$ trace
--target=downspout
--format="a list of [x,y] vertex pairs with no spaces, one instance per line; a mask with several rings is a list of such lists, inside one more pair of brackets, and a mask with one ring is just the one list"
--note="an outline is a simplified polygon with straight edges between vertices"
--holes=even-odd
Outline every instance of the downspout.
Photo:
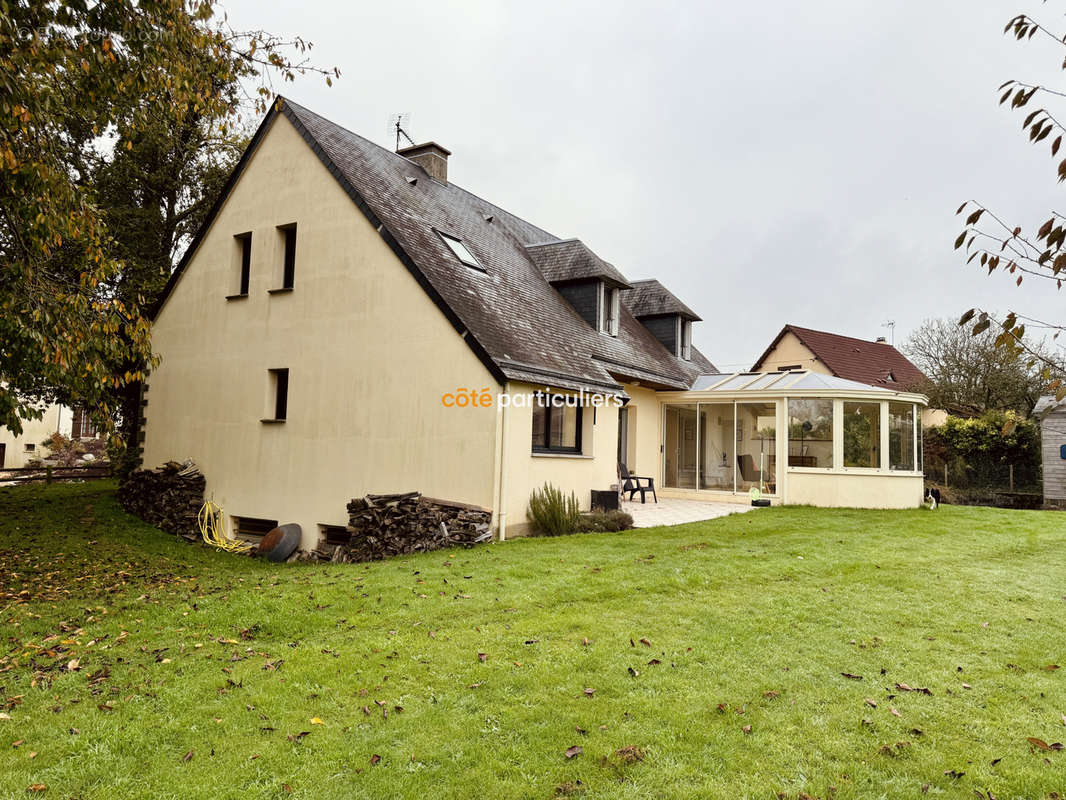
[[[499,437],[498,454],[498,483],[497,513],[498,541],[505,541],[506,535],[506,524],[507,512],[506,508],[507,488],[507,472],[506,463],[508,428],[509,415],[508,410],[509,403],[498,402],[499,418],[497,428]],[[506,391],[506,383],[503,390]]]

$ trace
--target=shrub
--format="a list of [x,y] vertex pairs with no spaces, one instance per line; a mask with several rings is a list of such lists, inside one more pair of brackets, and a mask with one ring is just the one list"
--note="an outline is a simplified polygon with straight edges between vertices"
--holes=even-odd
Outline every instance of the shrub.
[[576,529],[580,515],[577,498],[572,492],[567,498],[562,491],[546,482],[544,488],[532,491],[529,502],[529,514],[534,535],[555,536],[573,533]]
[[614,532],[627,530],[633,527],[633,519],[629,514],[619,510],[606,511],[600,510],[596,510],[580,516],[576,528],[577,532]]

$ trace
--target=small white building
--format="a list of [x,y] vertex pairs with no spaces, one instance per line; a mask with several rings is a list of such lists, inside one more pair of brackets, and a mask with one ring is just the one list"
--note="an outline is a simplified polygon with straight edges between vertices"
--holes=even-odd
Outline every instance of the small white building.
[[96,438],[97,432],[86,411],[82,409],[72,409],[64,405],[55,404],[47,406],[41,419],[23,420],[23,431],[17,435],[5,427],[0,427],[0,469],[16,469],[24,467],[32,460],[46,458],[50,453],[43,443],[57,432],[69,438]]

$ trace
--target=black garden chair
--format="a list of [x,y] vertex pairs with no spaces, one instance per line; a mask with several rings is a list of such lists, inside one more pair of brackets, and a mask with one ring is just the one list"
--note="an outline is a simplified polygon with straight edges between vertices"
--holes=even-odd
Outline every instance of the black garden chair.
[[651,492],[656,503],[658,502],[654,484],[654,478],[648,477],[631,475],[628,470],[625,464],[620,462],[619,465],[619,470],[622,481],[622,494],[628,493],[628,498],[631,502],[636,493],[640,493],[642,504],[646,502],[645,496],[647,492]]

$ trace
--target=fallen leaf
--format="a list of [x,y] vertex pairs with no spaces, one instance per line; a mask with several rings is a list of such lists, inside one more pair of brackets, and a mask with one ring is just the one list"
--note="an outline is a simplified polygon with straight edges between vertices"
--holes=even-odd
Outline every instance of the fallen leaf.
[[582,644],[587,647],[591,644],[590,640],[586,637],[587,638],[583,638]]
[[486,662],[489,654],[480,652],[477,655],[478,659],[482,662]]
[[28,792],[40,793],[47,791],[47,785],[42,783],[35,783],[26,788]]
[[314,725],[326,725],[320,718],[316,716],[311,718],[310,723]]
[[585,688],[584,691],[585,696],[589,697],[593,696],[596,690],[593,688]]
[[1027,737],[1027,742],[1033,746],[1042,750],[1049,751],[1052,749],[1045,741],[1035,737]]
[[70,660],[66,665],[66,669],[69,671],[75,671],[79,669],[80,665],[80,660],[76,658]]
[[775,690],[771,690],[764,692],[763,697],[771,699],[775,698],[779,696],[779,692]]
[[863,680],[863,676],[846,672],[839,673],[844,677],[848,679],[855,680]]
[[877,706],[877,702],[870,698],[866,698],[865,697],[864,702],[871,707],[876,708]]
[[966,690],[972,689],[971,685],[967,683],[961,683],[961,687],[964,689],[968,689]]
[[25,741],[20,739],[12,742],[12,746],[13,748],[17,748],[23,744],[24,742]]
[[582,753],[583,751],[583,747],[579,745],[575,745],[568,748],[564,753],[566,758],[570,759]]
[[182,761],[187,763],[187,762],[191,761],[194,755],[194,750],[190,750],[183,756]]
[[640,672],[632,667],[628,667],[628,673],[634,678],[639,676]]
[[642,748],[634,745],[627,745],[617,750],[616,754],[623,763],[629,764],[644,760],[646,754]]
[[658,659],[653,658],[646,663],[650,666],[660,665],[661,661]]
[[749,723],[749,725],[745,725],[742,729],[743,733],[747,734],[751,734],[752,730],[752,727]]
[[890,707],[889,709],[890,713],[894,715],[894,716],[901,717],[902,716],[900,712],[895,708],[894,707]]
[[381,756],[377,754],[373,754],[370,758],[370,765],[374,765],[378,764],[381,760]]
[[291,734],[286,737],[291,742],[299,742],[303,738],[309,735],[310,731],[303,731],[296,734]]
[[640,643],[648,647],[651,647],[651,642],[646,638],[640,638]]
[[575,726],[575,731],[582,735],[587,735],[587,730],[582,728],[579,726]]
[[957,779],[960,778],[966,774],[965,772],[961,772],[954,769],[952,769],[944,772],[943,774],[953,779]]

